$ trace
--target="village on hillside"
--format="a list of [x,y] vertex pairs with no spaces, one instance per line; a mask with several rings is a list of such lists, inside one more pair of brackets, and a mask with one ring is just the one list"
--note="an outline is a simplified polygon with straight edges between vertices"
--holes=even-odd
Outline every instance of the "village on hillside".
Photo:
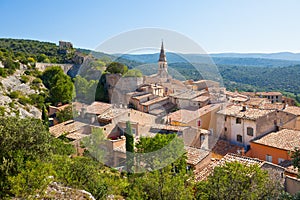
[[84,150],[81,146],[81,140],[91,135],[93,128],[98,128],[102,130],[106,138],[103,148],[110,155],[105,164],[120,170],[126,170],[126,139],[124,135],[126,130],[126,124],[130,122],[135,142],[142,137],[153,137],[158,133],[165,134],[176,133],[178,137],[183,139],[186,152],[188,168],[194,171],[196,181],[205,180],[212,172],[215,167],[227,162],[236,161],[247,165],[258,164],[261,168],[270,172],[269,174],[281,183],[289,193],[294,194],[300,190],[300,180],[296,178],[299,170],[293,167],[291,156],[295,149],[300,147],[300,107],[295,106],[294,100],[284,96],[279,92],[236,92],[227,91],[220,83],[210,80],[192,80],[180,81],[175,79],[169,74],[166,54],[162,42],[160,54],[158,58],[158,68],[157,73],[150,76],[136,77],[124,77],[119,74],[106,74],[105,77],[108,90],[108,98],[110,103],[95,101],[89,104],[79,101],[75,101],[71,104],[74,114],[74,119],[59,123],[56,117],[56,113],[67,108],[70,104],[49,107],[50,133],[55,137],[66,137],[76,148],[76,155],[81,155]]

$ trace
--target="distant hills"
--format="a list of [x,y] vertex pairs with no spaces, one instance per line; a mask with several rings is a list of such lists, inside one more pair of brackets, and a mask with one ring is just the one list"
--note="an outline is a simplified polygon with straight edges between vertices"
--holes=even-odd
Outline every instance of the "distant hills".
[[[262,54],[246,54],[230,53],[205,55],[201,54],[179,54],[168,52],[167,57],[168,63],[193,63],[210,64],[214,63],[218,65],[229,65],[246,66],[269,67],[283,67],[296,65],[300,64],[300,54],[286,53]],[[159,55],[158,53],[154,54],[139,54],[141,55],[133,54],[125,54],[121,55],[115,54],[114,56],[125,59],[135,61],[141,63],[156,63]]]
[[223,57],[238,58],[253,58],[272,59],[286,60],[295,61],[300,61],[300,53],[283,52],[279,52],[277,53],[225,53],[211,54],[212,57],[220,57],[225,58]]

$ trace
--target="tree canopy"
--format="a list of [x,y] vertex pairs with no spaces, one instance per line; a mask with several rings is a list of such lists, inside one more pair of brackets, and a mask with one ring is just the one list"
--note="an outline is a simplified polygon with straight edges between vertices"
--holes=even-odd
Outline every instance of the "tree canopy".
[[273,199],[278,197],[281,191],[273,181],[268,177],[268,172],[263,170],[257,165],[253,165],[247,166],[238,162],[228,162],[222,166],[218,166],[214,168],[213,174],[208,177],[207,181],[203,181],[198,183],[196,189],[196,199],[217,199],[221,200],[234,199]]
[[121,63],[117,62],[113,62],[109,64],[106,69],[106,72],[108,72],[112,74],[122,74],[122,75],[126,74],[127,70],[128,72],[128,67],[125,65]]
[[42,79],[45,86],[48,88],[49,92],[49,98],[50,102],[56,105],[60,103],[64,103],[63,104],[71,102],[72,98],[73,98],[74,86],[72,82],[70,77],[65,74],[64,73],[60,66],[54,66],[46,69],[42,75]]

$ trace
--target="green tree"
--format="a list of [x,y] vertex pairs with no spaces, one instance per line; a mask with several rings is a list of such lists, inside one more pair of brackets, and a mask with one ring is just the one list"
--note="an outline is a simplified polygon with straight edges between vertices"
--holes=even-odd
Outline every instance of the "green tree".
[[117,62],[113,62],[109,64],[106,69],[106,72],[108,72],[112,74],[119,74],[119,73],[123,75],[126,74],[127,70],[128,72],[128,67],[125,65],[121,63]]
[[43,123],[47,130],[49,130],[49,123],[48,112],[45,105],[43,105],[42,112],[42,117]]
[[106,153],[105,149],[103,147],[105,146],[105,142],[106,138],[102,128],[100,128],[92,127],[91,135],[82,139],[82,144],[87,148],[87,152],[95,159],[100,162],[105,163],[107,154]]
[[133,165],[134,167],[134,137],[132,131],[132,129],[130,121],[127,121],[126,124],[126,128],[125,132],[126,142],[125,147],[126,145],[126,161],[127,169],[130,173],[131,172],[135,169],[132,169]]
[[[185,152],[184,147],[183,140],[175,134],[156,134],[154,138],[146,137],[141,137],[139,141],[136,145],[138,158],[138,162],[144,163],[143,165],[145,169],[155,170],[167,166],[180,158],[182,158],[178,160],[185,162]],[[139,168],[141,166],[138,164]]]
[[55,175],[55,173],[51,164],[46,163],[39,161],[27,161],[24,168],[15,176],[10,176],[8,179],[9,183],[11,187],[11,192],[15,197],[19,198],[32,199],[38,194],[42,196],[43,196],[45,190],[49,184],[54,179],[50,177]]
[[[294,167],[300,169],[300,149],[297,147],[295,147],[294,152],[291,152],[292,163]],[[300,171],[298,174],[298,177],[300,177]]]
[[58,103],[63,103],[63,104],[71,102],[71,101],[73,97],[73,92],[74,86],[72,82],[70,77],[64,74],[63,70],[58,66],[54,66],[49,68],[45,70],[42,76],[42,79],[44,84],[49,90],[49,95],[51,103],[55,105],[60,104]]
[[75,85],[76,95],[76,99],[80,101],[81,102],[91,103],[91,102],[95,101],[96,91],[98,83],[98,81],[94,80],[88,80],[84,78],[79,75],[77,75],[75,79]]
[[28,161],[33,161],[38,159],[42,161],[46,160],[51,154],[51,150],[50,143],[51,137],[49,133],[45,128],[41,120],[29,118],[22,119],[14,117],[3,117],[0,121],[0,144],[1,148],[0,155],[0,188],[2,188],[0,191],[0,198],[10,193],[10,185],[8,182],[8,177],[18,174],[21,170],[25,168],[25,163]]
[[72,187],[86,190],[92,193],[93,196],[97,199],[104,199],[107,193],[107,184],[103,182],[103,178],[101,173],[98,172],[103,168],[97,162],[88,157],[79,157],[71,158],[64,156],[53,156],[53,165],[56,172],[56,179],[66,185]]
[[[192,199],[193,195],[192,189],[193,187],[192,181],[190,175],[186,170],[187,165],[183,147],[183,141],[178,138],[175,134],[158,134],[152,138],[140,138],[140,140],[136,146],[138,154],[142,154],[151,159],[146,159],[139,163],[140,164],[147,162],[151,163],[145,167],[150,170],[140,174],[135,174],[130,177],[128,189],[125,195],[130,199],[157,199],[161,200],[166,199]],[[162,156],[165,163],[156,165],[154,165],[161,161],[158,157]],[[165,161],[166,157],[172,157],[174,158]],[[151,152],[157,152],[157,154],[151,155]],[[150,168],[155,166],[160,168]]]
[[222,166],[215,167],[213,174],[209,176],[207,181],[203,181],[198,183],[196,189],[196,199],[218,199],[222,200],[233,199],[271,199],[275,198],[279,195],[281,191],[276,188],[277,186],[274,181],[269,178],[267,171],[262,170],[258,165],[253,165],[247,166],[238,162],[229,162]]
[[131,69],[127,71],[128,72],[124,74],[124,77],[142,77],[143,76],[141,71],[137,69]]
[[62,110],[57,112],[56,115],[57,118],[60,123],[63,122],[73,119],[73,114],[72,105],[70,105],[68,106]]

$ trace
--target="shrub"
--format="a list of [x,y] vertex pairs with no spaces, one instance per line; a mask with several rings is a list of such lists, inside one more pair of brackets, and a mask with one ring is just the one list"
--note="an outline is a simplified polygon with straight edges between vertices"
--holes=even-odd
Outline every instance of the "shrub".
[[7,78],[7,72],[4,68],[0,68],[0,76],[5,78],[6,76]]
[[15,91],[11,92],[8,96],[13,99],[20,98],[18,97],[22,94],[18,91]]
[[23,83],[27,83],[29,81],[29,77],[25,75],[22,75],[21,78],[21,82]]
[[15,102],[13,101],[8,104],[10,106],[8,107],[15,108]]
[[0,106],[0,116],[4,116],[5,114],[5,107],[4,106]]
[[23,105],[31,104],[32,103],[30,99],[24,96],[19,96],[19,98],[18,102]]
[[35,84],[41,84],[42,82],[43,81],[39,78],[37,78],[33,80],[32,83]]

